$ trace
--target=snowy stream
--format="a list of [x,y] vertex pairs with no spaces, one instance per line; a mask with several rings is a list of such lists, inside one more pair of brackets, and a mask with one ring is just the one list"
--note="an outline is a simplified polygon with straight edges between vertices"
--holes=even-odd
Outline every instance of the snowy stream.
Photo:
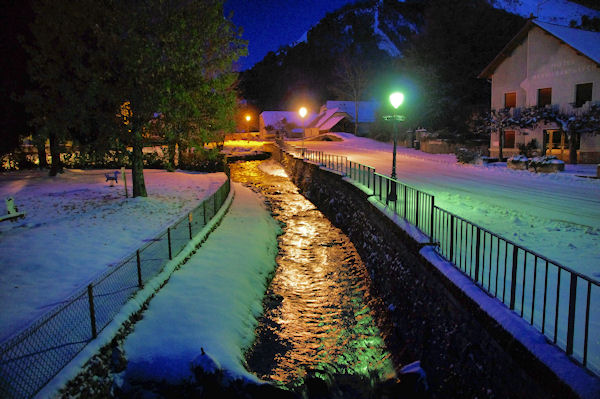
[[284,234],[280,236],[276,270],[264,300],[265,312],[259,322],[256,341],[247,355],[248,367],[261,379],[283,385],[295,390],[326,382],[330,394],[341,397],[366,397],[374,385],[395,376],[394,367],[380,332],[375,322],[369,294],[370,278],[365,266],[349,238],[332,224],[315,206],[298,193],[297,188],[272,161],[253,161],[231,165],[233,180],[246,184],[263,195],[270,202],[273,216],[283,224]]

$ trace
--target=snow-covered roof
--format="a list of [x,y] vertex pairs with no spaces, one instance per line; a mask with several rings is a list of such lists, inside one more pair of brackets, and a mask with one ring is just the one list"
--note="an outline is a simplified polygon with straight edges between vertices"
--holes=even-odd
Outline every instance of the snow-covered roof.
[[586,56],[598,64],[600,64],[600,32],[596,32],[577,29],[545,22],[533,21],[533,23],[543,29],[563,42]]
[[[373,123],[376,119],[376,112],[379,107],[378,103],[374,101],[360,101],[358,109],[358,122]],[[326,101],[326,109],[338,109],[338,111],[347,113],[354,121],[355,117],[355,103],[352,101]]]
[[544,22],[533,20],[529,20],[523,27],[500,52],[488,66],[479,74],[478,78],[490,78],[496,69],[512,52],[524,39],[532,28],[536,26],[542,29],[559,40],[572,48],[577,52],[588,58],[600,66],[600,32],[595,32]]
[[[264,126],[274,126],[285,118],[288,123],[292,123],[298,126],[302,126],[303,122],[298,112],[294,111],[263,111],[260,115],[264,122]],[[306,126],[309,126],[311,122],[316,116],[314,113],[308,113],[306,117],[304,122]]]
[[346,117],[348,117],[348,115],[341,114],[337,114],[332,116],[326,120],[319,126],[319,130],[322,131],[328,131],[333,128],[336,124]]
[[321,113],[314,118],[311,123],[306,127],[317,128],[321,131],[328,131],[336,125],[340,121],[345,118],[351,119],[351,116],[347,112],[342,111],[338,108],[334,108],[328,109],[326,106],[321,108]]

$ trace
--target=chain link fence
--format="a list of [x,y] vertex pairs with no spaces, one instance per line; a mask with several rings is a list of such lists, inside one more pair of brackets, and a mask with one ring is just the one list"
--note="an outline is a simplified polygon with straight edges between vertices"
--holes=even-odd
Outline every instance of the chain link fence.
[[178,255],[194,236],[213,218],[225,201],[230,191],[230,181],[228,177],[224,184],[211,196],[203,200],[201,204],[138,250],[92,282],[86,288],[67,299],[59,306],[41,317],[27,328],[4,342],[0,346],[0,398],[31,398],[62,369],[92,340],[106,327],[128,300],[150,280],[161,272],[166,263]]

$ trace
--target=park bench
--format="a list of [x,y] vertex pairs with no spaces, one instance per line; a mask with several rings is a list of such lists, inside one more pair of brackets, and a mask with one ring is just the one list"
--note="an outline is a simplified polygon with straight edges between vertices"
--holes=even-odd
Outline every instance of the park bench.
[[111,188],[114,184],[112,183],[114,182],[118,184],[118,176],[120,173],[119,171],[115,171],[112,173],[105,173],[106,181],[107,182],[111,181],[110,182],[110,184]]
[[25,217],[25,213],[23,212],[18,212],[18,210],[14,203],[13,197],[9,197],[5,199],[7,214],[0,216],[0,222],[7,220],[9,220],[13,221],[19,219],[17,218]]

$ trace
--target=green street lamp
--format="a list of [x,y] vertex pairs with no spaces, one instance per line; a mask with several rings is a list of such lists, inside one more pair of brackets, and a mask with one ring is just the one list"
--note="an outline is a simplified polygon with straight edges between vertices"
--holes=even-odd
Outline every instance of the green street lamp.
[[393,160],[391,176],[392,180],[390,188],[390,192],[388,195],[388,201],[396,201],[397,199],[396,185],[395,181],[396,177],[396,162],[397,142],[398,130],[397,121],[401,121],[405,119],[404,116],[397,114],[397,110],[404,101],[404,97],[403,93],[399,92],[393,92],[389,98],[390,102],[394,109],[394,114],[391,118],[393,121]]

